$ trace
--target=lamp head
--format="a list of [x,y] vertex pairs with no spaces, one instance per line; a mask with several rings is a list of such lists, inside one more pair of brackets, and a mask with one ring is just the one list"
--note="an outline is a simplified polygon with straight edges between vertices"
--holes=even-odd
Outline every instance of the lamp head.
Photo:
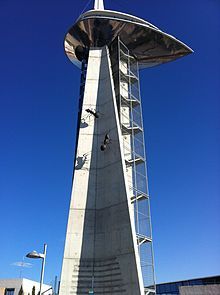
[[29,253],[26,255],[26,257],[34,259],[43,258],[44,258],[44,254],[40,253],[37,252],[37,251],[33,251]]

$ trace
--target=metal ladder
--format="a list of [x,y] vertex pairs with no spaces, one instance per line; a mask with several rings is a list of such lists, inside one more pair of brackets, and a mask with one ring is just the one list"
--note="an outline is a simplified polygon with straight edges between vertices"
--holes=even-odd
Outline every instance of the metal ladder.
[[145,294],[155,294],[154,267],[153,261],[152,240],[149,197],[147,176],[145,148],[142,113],[140,93],[138,64],[134,57],[129,55],[129,51],[123,43],[118,39],[119,44],[118,48],[119,52],[119,114],[123,141],[123,145],[126,167],[127,177],[129,185],[131,203],[133,207],[133,215],[135,222],[136,234],[144,283],[145,287]]

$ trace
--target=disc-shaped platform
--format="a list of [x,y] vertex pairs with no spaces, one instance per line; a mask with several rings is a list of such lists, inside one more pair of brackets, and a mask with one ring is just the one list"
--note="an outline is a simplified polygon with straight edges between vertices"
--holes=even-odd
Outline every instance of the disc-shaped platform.
[[130,51],[137,59],[141,68],[150,67],[174,60],[192,52],[192,49],[174,37],[161,31],[161,30],[148,22],[136,17],[126,14],[118,12],[106,10],[91,10],[81,15],[75,24],[70,29],[65,38],[65,51],[70,60],[76,65],[80,66],[80,60],[90,47],[102,47],[110,44],[113,40],[119,36],[121,41],[127,46]]

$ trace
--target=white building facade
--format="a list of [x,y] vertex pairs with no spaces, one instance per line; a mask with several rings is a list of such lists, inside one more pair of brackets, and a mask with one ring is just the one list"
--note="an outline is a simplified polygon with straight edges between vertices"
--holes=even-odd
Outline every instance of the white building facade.
[[[19,278],[15,279],[0,279],[0,295],[18,295],[20,290],[22,289],[23,291],[23,295],[32,295],[33,287],[35,287],[35,293],[36,295],[38,294],[40,289],[40,285],[38,282],[24,278]],[[42,293],[46,295],[50,295],[53,294],[52,287],[49,285],[43,284],[42,287]]]

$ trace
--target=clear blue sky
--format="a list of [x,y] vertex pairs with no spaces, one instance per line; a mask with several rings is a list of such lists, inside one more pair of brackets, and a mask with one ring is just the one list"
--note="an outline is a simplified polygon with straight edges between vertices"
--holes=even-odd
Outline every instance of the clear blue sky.
[[[173,35],[194,49],[195,53],[177,61],[141,72],[141,83],[148,162],[149,186],[150,188],[156,271],[157,282],[168,281],[219,274],[220,248],[220,113],[220,2],[216,0],[198,0],[192,1],[160,0],[156,1],[136,0],[106,0],[106,7],[134,14],[151,22],[163,30]],[[44,242],[48,242],[48,252],[45,276],[45,281],[50,283],[56,275],[60,275],[71,187],[79,89],[80,71],[72,65],[64,54],[63,41],[65,34],[88,2],[87,0],[37,1],[19,0],[0,0],[0,7],[0,69],[1,73],[0,88],[0,277],[19,277],[20,268],[11,264],[21,261],[23,256],[32,249],[41,250]],[[40,261],[24,260],[33,263],[32,268],[23,268],[22,276],[39,281]]]

